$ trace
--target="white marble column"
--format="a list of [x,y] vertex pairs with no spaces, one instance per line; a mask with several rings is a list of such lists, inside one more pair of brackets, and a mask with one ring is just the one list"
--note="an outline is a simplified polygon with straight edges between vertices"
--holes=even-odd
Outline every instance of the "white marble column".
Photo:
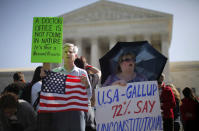
[[116,37],[109,37],[109,51],[114,45],[115,47],[115,45],[117,42]]
[[126,37],[126,42],[132,42],[133,40],[133,36],[132,35],[128,35],[124,37]]
[[76,44],[78,48],[78,56],[82,56],[82,49],[83,51],[82,47],[82,43],[81,38],[76,38],[74,41],[75,45]]
[[98,43],[98,39],[96,38],[91,38],[91,57],[90,55],[91,59],[91,65],[97,67],[99,67],[99,52]]
[[151,45],[152,44],[151,41],[151,35],[149,34],[145,34],[144,37],[144,41],[148,41]]
[[[161,44],[161,50],[162,54],[168,58],[167,61],[167,62],[164,69],[163,73],[165,74],[165,82],[167,83],[171,81],[170,74],[169,58],[169,52],[168,54],[169,48],[169,43],[167,39],[165,38],[163,38]],[[163,37],[165,37],[164,35]]]

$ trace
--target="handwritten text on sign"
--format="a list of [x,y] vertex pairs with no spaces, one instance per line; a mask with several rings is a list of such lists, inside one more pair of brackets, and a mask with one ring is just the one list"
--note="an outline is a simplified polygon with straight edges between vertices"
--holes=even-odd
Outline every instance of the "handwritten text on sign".
[[42,62],[61,63],[62,61],[62,52],[63,26],[63,18],[61,17],[34,17],[33,22],[33,26],[32,43],[31,62]]
[[130,83],[125,87],[116,86],[112,86],[100,88],[95,91],[96,99],[96,114],[97,130],[100,131],[147,131],[154,130],[159,131],[163,130],[162,127],[162,119],[160,109],[160,104],[159,99],[157,82],[155,81],[148,81],[146,82],[140,82]]

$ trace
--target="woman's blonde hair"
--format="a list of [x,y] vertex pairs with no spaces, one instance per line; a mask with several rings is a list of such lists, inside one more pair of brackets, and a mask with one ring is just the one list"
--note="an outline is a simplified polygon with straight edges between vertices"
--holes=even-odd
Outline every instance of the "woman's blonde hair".
[[78,52],[78,47],[75,45],[71,43],[66,43],[64,44],[63,45],[63,49],[65,49],[67,47],[72,47],[73,49],[73,51],[76,55]]
[[176,98],[179,100],[179,104],[181,105],[181,100],[179,91],[177,90],[174,84],[168,84],[168,85],[172,90],[175,97]]

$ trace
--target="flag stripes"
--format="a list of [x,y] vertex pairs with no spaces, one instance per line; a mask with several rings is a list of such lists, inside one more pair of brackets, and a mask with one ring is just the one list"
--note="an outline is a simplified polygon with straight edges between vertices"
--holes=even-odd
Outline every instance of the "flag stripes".
[[[78,111],[88,111],[88,99],[86,87],[81,83],[81,80],[79,76],[66,75],[50,71],[49,70],[46,74],[48,75],[42,80],[42,90],[40,94],[40,101],[39,108],[39,112],[58,112],[75,110]],[[64,82],[59,82],[59,81],[63,81],[64,78],[65,84],[62,83]]]

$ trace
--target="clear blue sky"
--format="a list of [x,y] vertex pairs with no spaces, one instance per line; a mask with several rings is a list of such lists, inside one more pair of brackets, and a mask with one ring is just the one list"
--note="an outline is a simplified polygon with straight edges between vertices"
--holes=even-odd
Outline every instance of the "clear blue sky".
[[[30,62],[31,56],[32,27],[32,21],[35,16],[41,17],[50,16],[58,16],[60,15],[87,5],[95,2],[98,0],[0,0],[0,58],[0,68],[10,68],[35,67],[41,64],[34,64]],[[144,8],[150,9],[167,13],[173,14],[173,29],[171,46],[169,51],[169,55],[170,61],[199,61],[199,25],[198,27],[199,19],[199,0],[111,0],[116,2]]]

